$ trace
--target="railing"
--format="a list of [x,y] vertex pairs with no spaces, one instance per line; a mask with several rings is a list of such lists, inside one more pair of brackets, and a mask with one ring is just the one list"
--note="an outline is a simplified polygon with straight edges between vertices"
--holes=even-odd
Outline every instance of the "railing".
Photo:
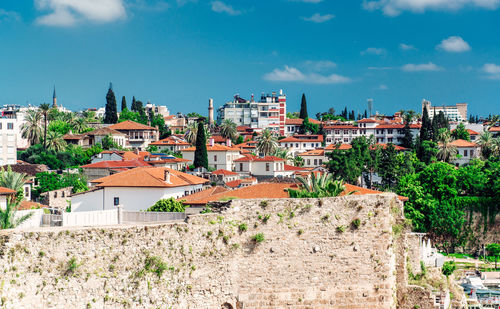
[[148,212],[126,211],[122,211],[122,222],[126,223],[143,222],[163,222],[179,220],[185,220],[187,216],[183,211],[182,213],[176,212]]

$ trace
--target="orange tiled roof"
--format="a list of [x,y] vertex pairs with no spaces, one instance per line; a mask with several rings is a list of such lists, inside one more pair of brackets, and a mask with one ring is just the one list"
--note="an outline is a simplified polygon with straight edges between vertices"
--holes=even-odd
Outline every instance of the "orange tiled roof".
[[[285,122],[286,125],[302,125],[303,123],[303,119],[299,118],[287,118]],[[321,122],[315,119],[309,118],[309,122],[315,124],[320,124]]]
[[[379,194],[384,192],[369,189],[367,188],[360,187],[350,184],[346,183],[344,184],[345,188],[344,192],[341,193],[340,196],[343,196],[350,192],[354,191],[353,195],[360,195],[375,194]],[[407,201],[408,199],[407,197],[399,196],[397,198],[403,201]]]
[[113,129],[109,127],[103,127],[86,133],[84,134],[89,135],[100,136],[107,135],[125,135],[125,134]]
[[330,144],[325,148],[325,152],[327,150],[331,151],[336,150],[347,150],[352,148],[353,147],[349,144],[339,144],[341,145],[335,144]]
[[113,169],[120,168],[131,168],[143,166],[150,166],[149,164],[144,161],[135,159],[136,160],[131,160],[109,161],[102,161],[81,166],[83,168],[109,168]]
[[[471,135],[479,135],[479,133],[475,131],[470,129],[466,129],[470,136]],[[453,130],[450,131],[453,132],[457,129],[453,129]]]
[[358,120],[357,123],[377,123],[377,121],[373,119],[369,118],[365,118],[365,119]]
[[[207,145],[207,150],[208,152],[213,151],[228,151],[239,152],[240,150],[239,148],[229,147],[224,145],[216,144],[213,146]],[[182,150],[182,152],[194,152],[196,149],[196,147],[190,147]]]
[[[370,149],[375,150],[376,148],[380,148],[385,149],[388,147],[388,144],[382,143],[377,143],[375,144],[370,146]],[[394,148],[398,151],[403,151],[408,150],[407,148],[397,145],[393,144]]]
[[[200,184],[204,184],[208,182],[208,180],[203,178],[188,174],[168,168],[162,167],[138,167],[133,169],[116,174],[93,180],[92,183],[96,183],[98,187],[159,187],[163,188],[176,187]],[[165,175],[168,171],[170,175],[170,182],[165,182]]]
[[490,127],[489,130],[491,132],[500,132],[500,126],[496,126],[494,127]]
[[457,147],[480,147],[475,143],[471,142],[461,139],[457,139],[450,143],[450,145]]
[[110,126],[108,127],[114,130],[156,130],[156,128],[138,123],[130,120],[125,121]]
[[22,201],[19,206],[17,210],[28,210],[33,209],[48,208],[48,206],[47,205],[43,205],[39,203],[30,201]]
[[324,127],[324,129],[329,129],[333,130],[337,129],[341,130],[342,129],[360,129],[359,127],[349,124],[342,124],[336,125],[337,124],[333,125],[329,125]]
[[314,149],[297,155],[301,156],[323,156],[325,151],[324,149]]
[[221,169],[217,170],[213,172],[212,173],[212,174],[219,175],[232,176],[239,175],[239,174],[232,171],[224,170],[225,169]]
[[181,201],[185,204],[189,204],[194,201],[203,199],[207,199],[213,195],[228,191],[230,190],[221,186],[216,186],[211,188],[191,194],[176,200]]
[[259,157],[251,155],[247,155],[247,156],[234,160],[236,162],[251,162],[249,161],[256,162],[267,162],[284,161],[284,159],[278,157],[272,156]]
[[174,145],[189,146],[190,144],[186,142],[185,141],[170,137],[168,137],[166,138],[149,144],[152,145],[159,146],[170,145]]
[[287,171],[302,171],[306,170],[306,169],[302,167],[298,167],[290,165],[284,164],[284,170]]
[[242,182],[241,178],[236,180],[230,181],[225,183],[225,185],[231,188],[235,188],[239,186]]
[[0,195],[7,195],[16,194],[16,191],[9,188],[1,187],[0,188]]
[[287,142],[323,142],[323,135],[292,135],[294,136],[287,137],[279,141],[280,143]]

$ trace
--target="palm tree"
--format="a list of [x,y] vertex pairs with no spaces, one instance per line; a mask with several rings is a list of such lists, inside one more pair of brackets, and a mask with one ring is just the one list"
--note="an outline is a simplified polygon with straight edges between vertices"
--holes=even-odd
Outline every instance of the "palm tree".
[[50,109],[50,105],[46,103],[42,103],[39,107],[39,109],[44,118],[44,134],[43,145],[46,150],[47,148],[46,142],[47,138],[47,119],[48,113]]
[[49,131],[47,138],[47,148],[53,150],[57,152],[63,151],[66,147],[66,143],[61,133],[54,131]]
[[40,142],[41,134],[41,130],[40,126],[42,115],[36,110],[28,110],[27,114],[26,114],[24,119],[25,121],[21,127],[21,131],[22,137],[28,140],[31,146]]
[[188,124],[186,132],[184,136],[187,142],[193,145],[196,143],[197,129],[197,124],[194,122],[190,124]]
[[[289,189],[288,191],[290,198],[309,198],[332,197],[337,196],[345,191],[345,186],[343,180],[334,180],[332,174],[328,174],[326,173],[321,176],[317,177],[315,173],[312,173],[310,180],[299,176],[297,179],[301,185],[301,189],[299,190]],[[353,194],[354,191],[347,193],[347,195]]]
[[237,128],[236,124],[231,120],[229,119],[225,119],[227,120],[224,120],[220,127],[220,132],[223,138],[234,140],[236,139],[238,135]]
[[25,173],[21,173],[13,172],[11,167],[9,166],[8,166],[6,171],[3,167],[0,170],[0,187],[8,188],[13,190],[17,192],[23,192],[23,188],[27,180],[27,176]]
[[289,150],[284,148],[276,148],[272,154],[271,155],[285,160],[288,164],[288,162],[292,162],[294,159],[293,155],[290,152],[289,154]]
[[451,145],[452,139],[450,131],[445,128],[440,130],[438,137],[439,145],[439,150],[437,154],[437,158],[442,161],[449,163],[457,156],[457,150],[455,146]]
[[268,129],[265,129],[262,133],[257,139],[257,150],[265,155],[268,155],[274,152],[278,145],[277,137]]
[[33,212],[16,218],[16,212],[19,207],[20,201],[13,199],[8,199],[5,209],[0,208],[0,229],[10,229],[16,227],[28,219],[33,215]]
[[71,123],[74,132],[78,133],[82,133],[84,131],[88,128],[87,123],[87,119],[82,117],[77,117],[76,119],[75,117]]
[[305,163],[303,157],[297,156],[293,158],[293,165],[297,167],[301,167],[304,166]]
[[481,149],[482,155],[485,159],[489,158],[492,153],[493,153],[494,139],[490,131],[484,131],[480,136],[478,142],[477,140],[477,144],[481,146]]

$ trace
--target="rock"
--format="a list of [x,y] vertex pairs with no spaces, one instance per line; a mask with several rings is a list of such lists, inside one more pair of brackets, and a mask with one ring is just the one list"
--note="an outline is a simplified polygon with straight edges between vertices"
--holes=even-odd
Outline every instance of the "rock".
[[314,248],[313,246],[313,252],[316,253],[321,251],[321,248],[319,246],[315,246]]

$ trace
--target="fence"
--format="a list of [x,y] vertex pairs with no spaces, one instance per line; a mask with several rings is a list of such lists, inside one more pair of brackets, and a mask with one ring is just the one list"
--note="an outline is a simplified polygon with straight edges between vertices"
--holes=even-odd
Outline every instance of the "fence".
[[118,218],[118,212],[117,208],[112,210],[92,211],[85,212],[63,213],[62,218],[62,226],[90,226],[111,225],[115,225],[119,223]]
[[34,209],[32,210],[20,210],[15,213],[15,218],[16,220],[22,217],[31,213],[32,213],[31,217],[19,225],[18,226],[17,228],[23,229],[24,228],[33,228],[40,227],[42,223],[42,219],[44,215],[44,210],[42,209]]
[[178,220],[185,220],[187,216],[184,212],[180,213],[176,212],[146,212],[126,211],[122,211],[122,222],[127,223],[134,223],[157,222],[164,222]]

